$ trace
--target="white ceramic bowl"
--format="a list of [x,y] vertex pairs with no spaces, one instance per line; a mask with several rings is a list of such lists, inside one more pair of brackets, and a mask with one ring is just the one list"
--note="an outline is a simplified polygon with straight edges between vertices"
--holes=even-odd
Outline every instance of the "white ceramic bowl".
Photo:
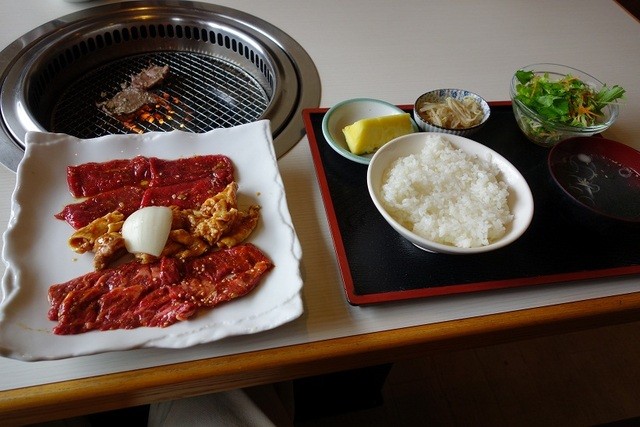
[[[373,153],[369,154],[359,155],[353,154],[349,149],[342,131],[343,128],[361,119],[406,113],[405,111],[394,105],[384,101],[368,98],[355,98],[338,103],[328,110],[323,118],[322,125],[323,136],[334,150],[339,154],[348,159],[363,164],[368,164],[373,156]],[[417,132],[418,128],[412,120],[414,131]]]
[[[475,141],[456,135],[443,135],[438,133],[420,132],[399,137],[384,145],[373,157],[368,167],[367,178],[368,189],[373,202],[380,213],[391,226],[404,237],[419,248],[431,252],[453,254],[472,254],[491,251],[505,246],[515,241],[526,231],[532,220],[534,209],[534,204],[531,191],[525,179],[521,174],[510,162],[497,152]],[[508,204],[514,220],[507,226],[507,232],[499,239],[487,245],[479,247],[463,248],[431,241],[414,233],[406,228],[393,218],[385,209],[381,201],[380,190],[383,183],[384,173],[396,159],[413,154],[419,154],[429,139],[429,135],[438,135],[447,139],[457,148],[461,149],[467,153],[484,159],[491,158],[492,162],[498,166],[501,172],[500,179],[507,183],[509,190]]]
[[[434,132],[465,136],[470,135],[480,130],[488,120],[490,116],[490,106],[486,100],[480,96],[467,90],[461,89],[446,88],[434,90],[427,92],[418,97],[414,103],[413,114],[414,119],[421,130],[427,132]],[[478,102],[484,114],[481,122],[474,126],[466,128],[448,128],[439,126],[430,122],[419,110],[424,102],[429,102],[433,103],[437,102],[444,101],[448,96],[460,101],[467,97],[471,97]]]

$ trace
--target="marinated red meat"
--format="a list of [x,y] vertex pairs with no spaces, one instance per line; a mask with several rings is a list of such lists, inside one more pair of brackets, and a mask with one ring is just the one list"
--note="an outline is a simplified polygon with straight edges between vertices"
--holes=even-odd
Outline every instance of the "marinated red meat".
[[204,307],[213,307],[219,304],[245,295],[253,289],[261,279],[263,275],[273,267],[272,263],[258,248],[251,244],[246,243],[231,248],[211,252],[207,255],[190,260],[185,266],[185,274],[180,285],[191,300]]
[[197,180],[201,178],[210,177],[217,183],[220,183],[215,186],[223,188],[233,180],[234,171],[232,162],[227,156],[221,155],[202,155],[184,158],[173,160],[166,160],[153,157],[149,159],[149,165],[151,176],[149,187],[165,186]]
[[[48,318],[57,322],[59,315],[60,307],[64,301],[72,292],[81,293],[87,292],[93,288],[98,292],[102,292],[102,287],[97,283],[100,278],[105,279],[100,283],[104,284],[107,281],[112,270],[100,271],[102,272],[94,271],[71,280],[63,284],[51,286],[48,292],[48,296],[50,307],[48,314]],[[78,300],[75,304],[80,304]],[[72,296],[69,300],[73,300]]]
[[163,286],[144,296],[130,315],[135,319],[140,326],[164,328],[178,322],[187,320],[195,315],[199,307],[191,301],[184,300],[176,292],[176,286]]
[[144,187],[158,187],[193,181],[207,177],[212,178],[217,185],[223,188],[234,179],[234,170],[232,162],[226,155],[202,155],[186,158],[167,160],[153,157],[149,158],[138,156],[132,159],[118,159],[100,163],[92,162],[67,167],[67,181],[69,190],[74,197],[89,197],[107,191],[119,188],[126,185]]
[[150,296],[168,293],[160,289],[172,287],[181,276],[177,271],[178,264],[176,259],[165,259],[156,263],[145,265],[131,262],[115,268],[87,274],[60,285],[53,285],[49,291],[50,310],[48,315],[50,320],[57,320],[58,324],[53,332],[57,334],[74,334],[96,329],[129,329],[142,326],[139,319],[144,308],[155,312],[145,315],[148,324],[152,318],[156,318],[155,311],[168,304],[173,307],[174,321],[183,320],[195,313],[196,305],[184,300],[179,308],[174,306],[178,300],[175,296],[172,301],[166,301],[161,305],[162,298],[150,298]]
[[174,258],[163,258],[156,263],[144,264],[133,262],[98,272],[92,272],[68,282],[51,286],[49,290],[50,309],[48,316],[50,320],[59,322],[52,331],[60,335],[81,333],[94,330],[129,329],[145,326],[150,327],[165,327],[190,318],[202,307],[212,308],[221,303],[246,295],[258,285],[265,273],[273,268],[273,263],[255,246],[247,243],[228,249],[214,251],[182,264]]
[[198,180],[165,186],[148,188],[144,193],[140,206],[142,207],[151,206],[177,206],[182,209],[193,209],[198,207],[206,200],[222,191],[229,183],[224,184],[216,181],[210,178],[203,178]]
[[138,156],[132,159],[118,159],[100,163],[92,162],[67,167],[67,181],[69,190],[74,197],[89,197],[104,192],[127,186],[139,186],[144,187],[150,178],[149,165],[149,160],[142,156]]
[[196,208],[206,200],[221,191],[234,180],[234,168],[230,159],[223,155],[205,155],[173,160],[167,160],[138,156],[131,160],[121,159],[99,163],[91,162],[67,168],[67,181],[70,192],[77,197],[91,197],[85,201],[68,205],[59,213],[55,214],[56,218],[67,221],[73,228],[78,229],[85,226],[95,219],[115,210],[122,212],[126,217],[141,207],[150,206],[177,206],[183,209]]
[[142,188],[131,186],[127,186],[98,194],[83,201],[65,206],[62,211],[54,215],[58,219],[64,220],[72,226],[76,230],[87,225],[96,219],[116,210],[121,212],[125,218],[135,211],[139,209],[144,193]]

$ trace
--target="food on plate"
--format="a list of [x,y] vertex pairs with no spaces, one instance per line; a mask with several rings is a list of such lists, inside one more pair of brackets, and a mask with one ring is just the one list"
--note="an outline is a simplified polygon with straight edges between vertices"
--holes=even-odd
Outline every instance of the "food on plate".
[[132,159],[118,159],[100,163],[96,162],[90,162],[79,165],[67,166],[67,183],[70,193],[75,197],[88,197],[126,186],[143,187],[147,185],[149,178],[149,159],[142,156],[137,156]]
[[77,253],[85,253],[93,250],[96,240],[102,236],[120,232],[126,216],[120,211],[114,210],[94,220],[85,226],[80,228],[74,232],[68,241],[70,248]]
[[96,219],[116,210],[127,216],[139,209],[145,191],[143,188],[131,186],[125,186],[116,189],[97,194],[80,202],[69,204],[64,207],[60,212],[55,214],[55,218],[65,221],[75,229],[79,229],[88,225]]
[[208,198],[213,196],[222,190],[225,186],[224,184],[228,185],[227,180],[233,177],[226,177],[224,181],[210,177],[206,177],[190,181],[165,186],[151,187],[146,189],[141,200],[141,207],[148,206],[162,206],[175,205],[185,209],[196,207],[202,203]]
[[[209,308],[247,294],[274,265],[257,247],[246,241],[258,224],[260,205],[251,205],[244,209],[238,207],[237,191],[232,162],[227,156],[211,155],[169,160],[139,157],[130,162],[116,161],[78,165],[68,183],[70,190],[93,195],[82,202],[69,205],[55,218],[64,219],[73,227],[102,209],[100,203],[104,201],[109,211],[96,217],[85,225],[76,229],[69,239],[69,247],[78,254],[93,253],[95,271],[61,284],[51,286],[49,292],[49,319],[58,322],[53,331],[57,334],[73,334],[96,330],[137,328],[141,326],[162,327],[193,317],[200,308]],[[145,197],[150,190],[162,190],[151,195],[145,204]],[[137,190],[136,197],[129,197],[127,191]],[[136,201],[121,200],[121,195]],[[103,188],[110,190],[93,194]],[[133,254],[128,261],[123,256]],[[129,185],[137,182],[140,187]]]
[[488,159],[481,159],[455,147],[444,135],[429,135],[420,154],[413,154],[397,159],[384,174],[381,190],[382,202],[389,214],[406,228],[425,238],[436,242],[465,248],[485,246],[505,235],[507,225],[514,219],[507,201],[509,194],[508,185],[500,179],[500,169]]
[[91,162],[67,167],[67,183],[71,194],[75,197],[89,197],[109,190],[113,190],[128,185],[142,187],[157,187],[193,181],[206,177],[211,177],[218,181],[224,182],[222,188],[227,185],[233,172],[233,166],[229,158],[223,155],[201,155],[186,158],[166,160],[154,157],[137,156],[132,159],[119,159],[103,162]]
[[609,104],[623,98],[625,91],[622,87],[615,85],[611,87],[604,85],[600,90],[596,91],[589,84],[570,74],[564,76],[558,80],[552,80],[548,73],[537,74],[533,71],[517,70],[516,75],[517,81],[515,99],[516,99],[539,115],[545,120],[562,124],[569,126],[588,127],[597,123],[603,118],[603,109]]
[[174,258],[165,257],[151,264],[132,262],[105,270],[91,272],[67,282],[51,286],[48,293],[50,307],[47,318],[57,323],[52,332],[59,335],[77,334],[95,330],[129,329],[141,327],[166,327],[193,317],[200,308],[212,308],[220,304],[246,295],[256,287],[264,275],[275,266],[254,244],[246,243],[234,247],[209,252],[204,256],[191,259],[183,263]]
[[471,96],[466,96],[462,99],[458,99],[448,96],[442,100],[435,102],[426,100],[418,107],[418,111],[421,116],[430,123],[443,128],[452,129],[466,129],[477,125],[481,123],[484,117],[484,112],[479,102]]
[[361,119],[343,128],[343,133],[349,149],[353,154],[360,155],[374,152],[386,143],[395,138],[410,133],[414,131],[411,119],[408,113],[390,115]]
[[160,256],[165,246],[171,230],[173,215],[171,208],[164,206],[148,206],[140,209],[130,215],[123,223],[121,229],[121,236],[124,241],[124,246],[129,253],[139,253],[148,254],[156,257]]
[[132,76],[129,84],[122,85],[122,90],[117,93],[111,98],[103,102],[98,103],[98,106],[106,113],[120,120],[125,120],[134,118],[145,107],[166,104],[165,98],[148,91],[152,88],[162,83],[169,74],[169,65],[161,66],[153,65]]
[[230,159],[222,155],[203,155],[183,159],[169,160],[139,156],[131,160],[115,160],[99,163],[88,163],[67,167],[67,182],[70,193],[76,197],[90,197],[83,201],[67,205],[55,217],[64,220],[76,229],[86,226],[92,221],[117,209],[127,216],[141,207],[178,205],[183,208],[196,208],[210,197],[221,191],[234,180],[234,170]]
[[[232,247],[244,241],[256,227],[259,217],[260,205],[250,205],[245,211],[239,208],[237,202],[237,184],[233,181],[222,191],[204,201],[198,209],[185,209],[170,203],[165,206],[156,206],[142,207],[127,218],[118,211],[113,212],[96,219],[86,226],[79,229],[69,238],[69,246],[76,252],[82,254],[88,252],[94,252],[94,269],[99,270],[104,269],[127,253],[133,253],[139,261],[145,263],[154,262],[160,256],[171,256],[183,260],[201,255],[213,247]],[[153,250],[142,249],[153,246]]]
[[231,161],[227,156],[221,155],[202,155],[185,158],[167,160],[154,157],[149,158],[149,173],[150,171],[149,184],[150,187],[158,187],[184,183],[184,182],[195,181],[201,178],[209,177],[213,178],[220,190],[233,180],[233,166]]

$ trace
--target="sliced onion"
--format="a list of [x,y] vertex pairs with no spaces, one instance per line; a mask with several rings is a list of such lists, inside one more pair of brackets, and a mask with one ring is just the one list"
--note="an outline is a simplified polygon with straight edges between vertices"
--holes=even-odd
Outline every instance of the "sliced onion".
[[171,230],[172,212],[170,208],[161,206],[149,206],[137,210],[126,219],[122,227],[122,233],[127,251],[131,253],[141,253],[159,256],[164,248]]

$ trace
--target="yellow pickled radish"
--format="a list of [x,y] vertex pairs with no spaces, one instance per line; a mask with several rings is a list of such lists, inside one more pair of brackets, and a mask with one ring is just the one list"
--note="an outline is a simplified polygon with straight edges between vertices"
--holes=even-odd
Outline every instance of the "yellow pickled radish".
[[370,153],[374,152],[386,143],[397,137],[414,132],[410,114],[406,113],[397,114],[361,119],[350,125],[343,128],[343,133],[350,151],[354,154],[358,155]]

